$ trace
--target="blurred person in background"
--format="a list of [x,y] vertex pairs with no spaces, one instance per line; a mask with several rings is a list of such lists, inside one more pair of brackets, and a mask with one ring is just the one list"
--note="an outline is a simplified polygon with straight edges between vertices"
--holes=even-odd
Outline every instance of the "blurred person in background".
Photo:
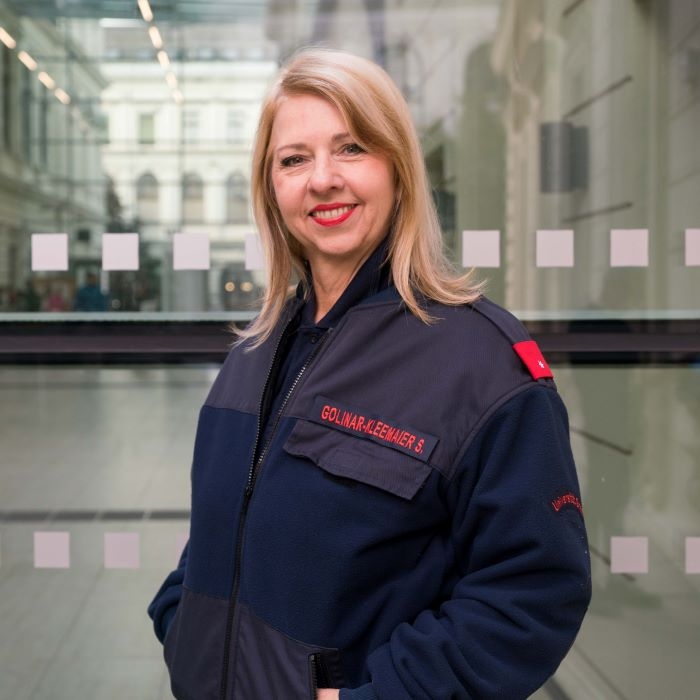
[[93,272],[88,272],[85,283],[78,288],[73,307],[75,311],[99,312],[108,310],[108,302],[106,294],[100,288],[98,275]]
[[40,311],[42,307],[42,301],[41,297],[37,291],[34,282],[31,278],[27,278],[24,288],[17,293],[16,298],[16,307],[18,311],[27,312],[33,312]]
[[57,284],[50,285],[49,293],[44,301],[44,310],[50,312],[62,312],[68,310],[68,305],[61,286]]

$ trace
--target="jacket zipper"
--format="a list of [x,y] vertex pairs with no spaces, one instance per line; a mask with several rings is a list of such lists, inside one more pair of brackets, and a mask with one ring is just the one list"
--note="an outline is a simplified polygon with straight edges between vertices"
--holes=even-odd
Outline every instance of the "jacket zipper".
[[[246,493],[249,498],[252,493],[260,468],[268,452],[282,417],[283,412],[307,369],[315,359],[326,342],[333,329],[328,329],[318,342],[304,364],[300,369],[283,400],[277,413],[274,424],[269,432],[269,437],[264,447],[254,465],[249,471],[248,482],[246,489]],[[259,434],[256,443],[256,448],[259,438]]]
[[310,658],[311,672],[311,700],[315,700],[319,686],[318,681],[318,676],[316,658],[317,660],[317,654],[312,654]]
[[[239,581],[238,573],[238,563],[241,555],[243,526],[247,512],[249,499],[248,486],[246,485],[236,537],[236,545],[234,565],[234,578],[231,597],[228,604],[222,675],[220,690],[220,700],[225,700],[228,682],[229,652],[231,641],[234,610],[234,602],[237,597]],[[251,471],[255,460],[262,427],[262,414],[265,400],[273,370],[278,360],[278,354],[281,346],[286,339],[292,320],[290,319],[287,323],[277,342],[264,384],[259,406],[253,454],[251,464]]]
[[249,505],[257,477],[275,434],[283,412],[302,378],[308,368],[318,355],[333,330],[329,328],[319,341],[294,379],[278,411],[267,441],[262,451],[258,454],[258,449],[262,431],[262,415],[271,377],[278,360],[279,351],[291,325],[291,320],[286,326],[277,343],[264,385],[259,407],[256,434],[252,458],[242,504],[237,533],[234,566],[234,579],[228,608],[222,676],[220,692],[220,700],[226,700],[226,695],[228,684],[229,661],[235,603],[240,585],[240,564],[243,540],[243,533]]
[[310,656],[312,683],[312,700],[315,700],[317,692],[319,688],[332,688],[330,674],[326,666],[322,653],[315,653]]

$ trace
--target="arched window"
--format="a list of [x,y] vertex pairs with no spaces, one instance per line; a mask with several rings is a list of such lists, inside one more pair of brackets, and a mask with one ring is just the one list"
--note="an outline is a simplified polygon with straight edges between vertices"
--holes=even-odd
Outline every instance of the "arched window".
[[158,182],[154,175],[147,171],[139,177],[136,184],[137,216],[143,222],[152,222],[158,220],[159,187]]
[[202,178],[198,175],[194,173],[188,173],[183,176],[182,183],[182,201],[183,221],[187,223],[202,223],[204,216],[204,184]]
[[227,179],[226,185],[227,207],[227,223],[248,223],[249,219],[248,200],[248,182],[243,174],[236,172]]

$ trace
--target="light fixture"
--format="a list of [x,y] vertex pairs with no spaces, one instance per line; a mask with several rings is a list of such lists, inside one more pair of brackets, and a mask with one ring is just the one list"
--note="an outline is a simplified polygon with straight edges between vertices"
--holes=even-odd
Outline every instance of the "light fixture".
[[54,92],[54,94],[58,100],[64,104],[64,105],[68,105],[71,101],[70,97],[65,91],[58,87]]
[[47,89],[52,90],[55,88],[55,82],[45,71],[41,71],[37,76],[39,80]]
[[138,5],[142,16],[144,20],[149,23],[153,20],[153,14],[148,0],[138,0]]
[[164,43],[158,27],[152,23],[154,16],[148,0],[137,0],[138,7],[144,20],[149,24],[148,31],[150,39],[157,52],[157,58],[163,70],[166,71],[166,81],[172,92],[172,97],[177,104],[181,104],[184,100],[183,95],[177,87],[177,80],[174,74],[170,70],[170,60],[168,55],[163,47]]
[[27,52],[23,50],[18,53],[18,57],[21,62],[31,71],[36,70],[38,64]]
[[13,49],[16,47],[16,41],[4,28],[0,27],[0,39],[8,48]]
[[158,60],[162,68],[167,71],[170,67],[170,63],[168,55],[165,50],[159,50],[157,56]]
[[149,27],[148,32],[154,48],[158,50],[162,48],[163,44],[162,38],[158,29],[155,25]]

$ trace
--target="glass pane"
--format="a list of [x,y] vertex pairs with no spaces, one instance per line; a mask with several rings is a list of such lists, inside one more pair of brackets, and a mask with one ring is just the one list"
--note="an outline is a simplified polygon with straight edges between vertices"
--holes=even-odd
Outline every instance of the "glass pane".
[[167,688],[161,650],[155,641],[145,610],[165,571],[175,566],[189,525],[189,470],[197,413],[217,370],[206,367],[171,369],[138,366],[132,369],[67,367],[49,368],[2,367],[0,375],[0,433],[0,616],[3,632],[0,636],[0,698],[109,698],[172,698]]
[[[265,273],[246,259],[246,242],[257,233],[250,212],[250,158],[260,102],[282,61],[301,46],[317,43],[360,53],[381,63],[404,92],[419,133],[447,248],[457,267],[475,267],[493,299],[529,319],[613,319],[626,334],[626,319],[700,319],[700,7],[694,0],[370,0],[153,2],[153,18],[145,20],[138,3],[5,0],[0,21],[0,322],[167,318],[229,319],[233,312],[256,313]],[[0,367],[0,618],[9,634],[0,635],[0,698],[170,698],[159,646],[151,634],[144,607],[177,556],[188,521],[189,470],[196,416],[216,370],[211,367],[148,368]],[[594,571],[595,597],[579,638],[554,680],[536,698],[691,698],[699,681],[700,445],[696,435],[700,390],[697,358],[684,357],[677,366],[559,366],[557,382],[570,410],[573,445],[582,480]]]
[[[260,100],[282,60],[300,46],[316,42],[370,56],[383,64],[405,94],[417,124],[448,250],[458,266],[476,267],[493,298],[529,317],[697,317],[700,312],[700,203],[697,196],[700,160],[694,128],[699,121],[698,4],[684,0],[656,1],[544,0],[530,3],[441,1],[280,3],[259,1],[250,3],[175,3],[157,6],[152,21],[146,24],[136,4],[10,2],[1,54],[1,193],[7,203],[0,226],[0,312],[56,311],[48,298],[54,289],[62,288],[69,309],[87,271],[98,272],[110,311],[193,311],[216,314],[233,306],[221,281],[230,268],[246,269],[245,238],[256,234],[241,196],[231,197],[228,177],[240,172],[248,183],[251,147]],[[135,283],[158,293],[133,304],[119,304],[124,262],[103,260],[103,234],[113,232],[138,233]],[[199,270],[202,283],[191,284],[192,273],[174,265],[175,233],[204,233],[210,241],[208,268]],[[159,182],[159,202],[138,197],[139,177],[151,172]],[[181,184],[188,173],[202,179],[202,198],[197,204],[187,198]],[[34,240],[41,263],[32,265],[32,234],[60,233],[66,237],[61,243]],[[249,269],[256,289],[265,281],[261,270]],[[239,310],[253,311],[258,305],[247,299]]]
[[574,452],[581,482],[593,571],[593,601],[575,645],[556,678],[571,698],[609,698],[650,699],[665,696],[687,698],[700,680],[700,673],[696,661],[700,646],[697,634],[700,617],[698,590],[700,565],[700,444],[696,429],[700,392],[700,374],[697,364],[683,367],[642,367],[600,366],[560,368],[556,373],[558,387],[569,408]]
[[[218,368],[213,367],[135,368],[0,367],[0,591],[0,615],[9,634],[0,636],[0,697],[50,697],[55,700],[89,697],[168,698],[160,646],[153,636],[144,608],[175,561],[188,527],[190,486],[189,471],[197,414]],[[683,699],[699,681],[698,652],[700,545],[700,447],[696,429],[700,376],[697,366],[582,366],[554,368],[559,388],[569,408],[573,446],[582,484],[593,568],[594,597],[577,642],[550,685],[537,698],[653,700],[663,695]],[[68,533],[68,545],[60,542],[35,543],[35,533]]]

